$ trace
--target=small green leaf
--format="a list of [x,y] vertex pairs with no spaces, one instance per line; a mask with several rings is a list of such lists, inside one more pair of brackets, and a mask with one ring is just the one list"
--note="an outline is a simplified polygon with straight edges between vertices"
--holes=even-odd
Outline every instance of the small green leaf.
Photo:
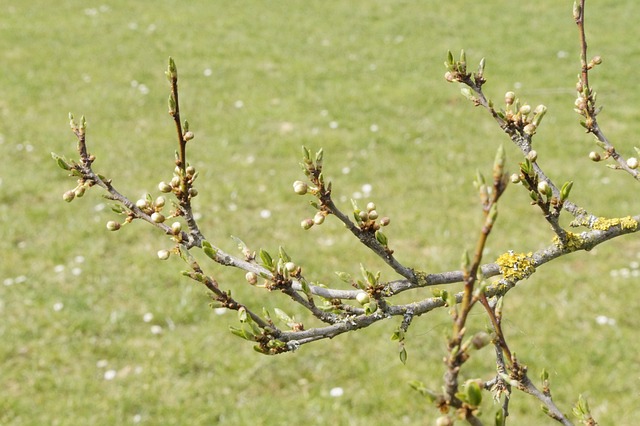
[[203,241],[202,246],[204,253],[210,258],[214,260],[216,260],[217,252],[217,250],[213,248],[211,244],[207,241]]
[[561,189],[561,195],[560,200],[563,201],[567,199],[568,199],[571,190],[573,185],[573,181],[569,181],[564,184]]
[[345,272],[336,271],[335,273],[339,278],[339,279],[348,284],[351,284],[352,280],[352,279],[351,275]]
[[386,236],[382,231],[379,230],[375,232],[376,241],[377,240],[382,246],[387,247],[388,245],[388,240]]
[[407,352],[403,344],[400,348],[399,355],[400,361],[403,363],[401,364],[406,364],[407,358]]
[[72,167],[68,164],[64,158],[60,156],[53,152],[51,152],[52,157],[56,160],[58,166],[62,169],[67,171],[72,169]]
[[480,405],[482,401],[482,392],[478,382],[474,380],[469,380],[466,385],[466,394],[468,403],[472,406],[476,407]]
[[274,262],[272,258],[269,253],[265,250],[264,249],[260,249],[259,255],[262,262],[263,266],[265,266],[267,269],[272,270],[274,266]]
[[290,256],[288,255],[282,246],[280,246],[279,249],[279,256],[282,261],[286,263],[286,262],[290,262],[291,260]]

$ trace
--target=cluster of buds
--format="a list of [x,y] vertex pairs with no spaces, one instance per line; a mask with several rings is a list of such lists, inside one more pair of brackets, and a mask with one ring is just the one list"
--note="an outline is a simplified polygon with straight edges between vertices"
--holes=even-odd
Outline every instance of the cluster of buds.
[[193,166],[188,165],[185,169],[177,165],[174,170],[173,176],[170,182],[161,181],[158,185],[158,189],[163,193],[173,193],[178,199],[183,200],[185,197],[189,200],[198,195],[197,188],[193,187],[193,183],[197,177],[198,173]]
[[547,106],[540,104],[533,110],[529,104],[521,104],[514,92],[510,91],[505,93],[504,99],[506,108],[497,114],[506,121],[508,125],[524,135],[530,136],[534,135],[542,120],[547,111]]
[[[449,82],[459,82],[467,84],[471,84],[471,74],[467,72],[466,53],[462,50],[460,54],[460,59],[456,61],[450,51],[448,52],[447,59],[444,64],[447,70],[443,78]],[[477,71],[473,76],[473,82],[478,90],[486,81],[484,78],[485,60],[483,57],[479,63]],[[477,102],[477,99],[467,96],[467,97]],[[463,94],[467,94],[464,91]]]
[[[595,123],[595,118],[601,110],[601,107],[596,108],[597,93],[584,83],[582,76],[579,74],[576,89],[577,95],[574,104],[574,111],[585,118],[579,123],[589,131],[591,131]],[[601,64],[602,60],[600,56],[595,56],[587,65],[587,69],[591,69],[597,65]]]
[[[565,200],[567,200],[573,185],[573,181],[565,182],[560,190],[560,197],[553,196],[553,188],[550,182],[539,178],[534,168],[534,164],[538,158],[537,151],[531,150],[525,158],[524,162],[520,163],[520,173],[511,175],[511,181],[514,183],[521,183],[527,189],[532,200],[532,204],[536,204],[542,206],[544,211],[548,211],[555,216],[559,215]],[[554,210],[549,211],[550,207]]]
[[89,180],[81,179],[78,180],[78,185],[74,189],[66,191],[63,195],[63,200],[67,202],[71,202],[76,198],[81,198],[85,194],[86,190],[93,186],[94,182]]

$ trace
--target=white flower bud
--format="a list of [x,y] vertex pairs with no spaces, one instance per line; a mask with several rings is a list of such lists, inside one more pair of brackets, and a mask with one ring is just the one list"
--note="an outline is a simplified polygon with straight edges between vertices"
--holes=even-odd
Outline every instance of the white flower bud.
[[544,180],[542,181],[540,181],[537,186],[538,192],[542,194],[547,194],[547,193],[550,189],[550,187],[546,180],[545,182]]
[[314,216],[313,220],[314,224],[319,225],[320,225],[324,222],[325,218],[325,216],[323,213],[319,212],[317,212]]
[[512,105],[515,99],[515,93],[511,91],[505,93],[505,103],[508,105]]
[[121,224],[115,221],[110,221],[108,222],[107,222],[106,226],[109,231],[115,231],[121,228]]
[[390,218],[388,217],[382,217],[379,222],[381,226],[388,226],[390,223]]
[[538,156],[537,151],[533,150],[532,150],[527,154],[526,158],[533,163],[535,163],[537,160]]
[[589,153],[589,157],[592,161],[597,162],[601,160],[601,157],[599,153],[593,151]]
[[71,202],[75,197],[75,192],[72,190],[68,190],[70,191],[66,191],[63,195],[63,200],[67,202]]
[[248,272],[245,274],[245,278],[248,283],[252,285],[253,285],[257,284],[258,280],[258,276],[253,272]]
[[158,188],[161,192],[166,193],[167,193],[171,192],[172,188],[171,185],[170,185],[163,181],[158,184]]
[[307,193],[308,187],[308,186],[305,182],[299,181],[295,181],[293,184],[294,192],[299,195],[303,195]]
[[285,268],[289,273],[293,272],[297,269],[297,265],[293,262],[286,262],[285,264]]
[[634,157],[629,157],[626,162],[628,167],[632,169],[634,169],[638,168],[639,164],[639,163],[638,159]]
[[375,203],[371,202],[369,202],[366,207],[367,211],[369,211],[369,212],[376,209],[376,207]]
[[301,226],[304,230],[308,230],[309,229],[314,225],[314,221],[311,219],[306,219],[301,222]]
[[170,256],[170,252],[167,250],[159,250],[157,253],[158,258],[161,260],[167,260]]
[[161,223],[165,221],[165,216],[158,212],[154,212],[151,216],[151,220],[156,223]]
[[192,187],[190,188],[189,188],[188,192],[191,197],[196,197],[198,194],[198,190],[196,188]]
[[172,232],[175,234],[179,234],[177,233],[181,232],[181,223],[176,221],[177,222],[173,222],[171,226]]
[[368,214],[369,219],[374,220],[376,220],[378,218],[378,214],[376,210],[370,210]]
[[520,109],[520,113],[524,115],[528,115],[531,111],[531,106],[527,104],[524,104]]
[[521,182],[521,180],[519,174],[515,173],[514,173],[510,176],[510,180],[513,184],[517,184]]
[[536,125],[532,124],[534,123],[530,123],[526,125],[523,130],[525,134],[529,135],[533,135],[535,133],[536,129]]
[[139,209],[144,209],[148,207],[149,205],[146,199],[138,199],[135,204]]
[[194,138],[194,133],[190,131],[187,131],[183,136],[184,140],[187,141],[188,141]]
[[370,297],[369,294],[363,291],[364,292],[360,292],[356,295],[356,299],[362,306],[370,301]]
[[161,196],[160,196],[156,198],[155,203],[154,203],[156,207],[161,208],[165,206],[166,201],[165,197]]

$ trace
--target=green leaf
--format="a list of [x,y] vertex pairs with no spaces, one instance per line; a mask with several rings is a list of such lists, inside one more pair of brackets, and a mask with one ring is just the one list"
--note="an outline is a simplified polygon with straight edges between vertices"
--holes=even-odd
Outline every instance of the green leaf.
[[202,248],[205,254],[210,258],[214,260],[216,260],[217,250],[213,248],[211,244],[207,241],[206,240],[202,242]]
[[407,358],[407,352],[403,344],[400,348],[399,355],[400,361],[403,363],[401,364],[406,364]]
[[288,255],[282,246],[280,246],[279,249],[279,256],[282,261],[286,263],[286,262],[290,262],[291,260],[290,256]]
[[51,152],[52,157],[56,160],[58,166],[62,169],[68,171],[72,169],[72,167],[68,164],[64,158],[53,152]]
[[352,283],[352,279],[351,275],[345,272],[336,271],[335,273],[339,278],[342,281],[348,284],[350,284]]
[[274,264],[274,262],[272,258],[269,253],[265,250],[264,249],[260,249],[259,255],[262,262],[263,266],[270,270],[273,270]]
[[471,406],[476,407],[480,405],[482,401],[482,392],[478,382],[474,380],[469,380],[466,385],[466,393],[468,402]]

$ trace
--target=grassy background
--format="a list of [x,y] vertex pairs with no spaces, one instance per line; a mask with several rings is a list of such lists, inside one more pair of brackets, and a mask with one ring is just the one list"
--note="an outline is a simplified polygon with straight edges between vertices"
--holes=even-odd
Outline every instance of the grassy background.
[[[180,73],[182,109],[197,136],[191,147],[192,162],[201,172],[196,204],[207,238],[233,251],[232,233],[256,248],[275,250],[282,243],[313,279],[335,286],[334,270],[357,273],[359,262],[383,271],[383,278],[396,278],[332,221],[303,234],[298,222],[313,212],[291,192],[291,183],[300,176],[297,164],[301,145],[325,149],[326,170],[344,207],[368,185],[373,189],[362,202],[373,201],[393,222],[387,234],[401,262],[433,272],[457,268],[461,252],[472,245],[480,222],[472,181],[476,168],[489,172],[497,144],[507,141],[486,114],[474,109],[443,79],[445,51],[465,48],[471,64],[487,57],[487,93],[498,102],[508,89],[532,105],[544,103],[550,109],[535,141],[542,165],[557,181],[574,180],[573,199],[597,214],[621,216],[639,212],[630,178],[589,162],[586,154],[595,147],[580,129],[572,109],[577,62],[577,35],[571,17],[571,2],[516,3],[499,0],[484,2],[331,1],[235,2],[68,1],[63,6],[36,0],[4,7],[0,28],[0,52],[3,64],[0,103],[0,215],[2,222],[0,277],[0,424],[145,424],[424,424],[435,417],[434,410],[406,386],[414,378],[439,387],[448,321],[444,311],[415,321],[408,336],[409,361],[403,367],[389,338],[396,320],[275,358],[262,357],[226,330],[235,318],[209,310],[204,290],[179,277],[180,261],[158,262],[154,252],[171,244],[138,224],[110,234],[103,226],[112,217],[96,190],[68,206],[60,195],[75,185],[50,161],[50,151],[72,156],[75,144],[67,126],[67,112],[88,116],[90,149],[97,157],[96,167],[134,200],[171,176],[174,128],[166,114],[167,84],[163,73],[168,55],[176,59]],[[637,284],[640,243],[632,235],[586,253],[577,253],[546,266],[507,297],[508,338],[535,378],[543,367],[549,370],[555,398],[566,411],[582,392],[603,424],[632,424],[640,415],[638,406],[640,371]],[[630,155],[638,128],[637,44],[629,42],[640,7],[635,2],[607,0],[588,6],[590,52],[603,55],[605,62],[591,77],[606,107],[600,121],[620,150]],[[549,244],[552,234],[520,188],[510,188],[505,195],[499,224],[486,254],[489,261],[508,249],[531,251]],[[240,272],[211,268],[214,275],[237,294],[260,305],[288,307],[284,297],[247,289]],[[513,424],[538,424],[544,419],[537,401],[516,393],[511,410]],[[465,378],[491,372],[491,353],[474,356],[464,374]],[[509,168],[517,169],[518,152],[508,146]],[[485,319],[478,314],[472,327],[483,328]],[[336,386],[345,390],[341,398],[329,395]],[[595,321],[598,315],[611,320],[604,326]],[[410,297],[429,297],[428,290]]]

